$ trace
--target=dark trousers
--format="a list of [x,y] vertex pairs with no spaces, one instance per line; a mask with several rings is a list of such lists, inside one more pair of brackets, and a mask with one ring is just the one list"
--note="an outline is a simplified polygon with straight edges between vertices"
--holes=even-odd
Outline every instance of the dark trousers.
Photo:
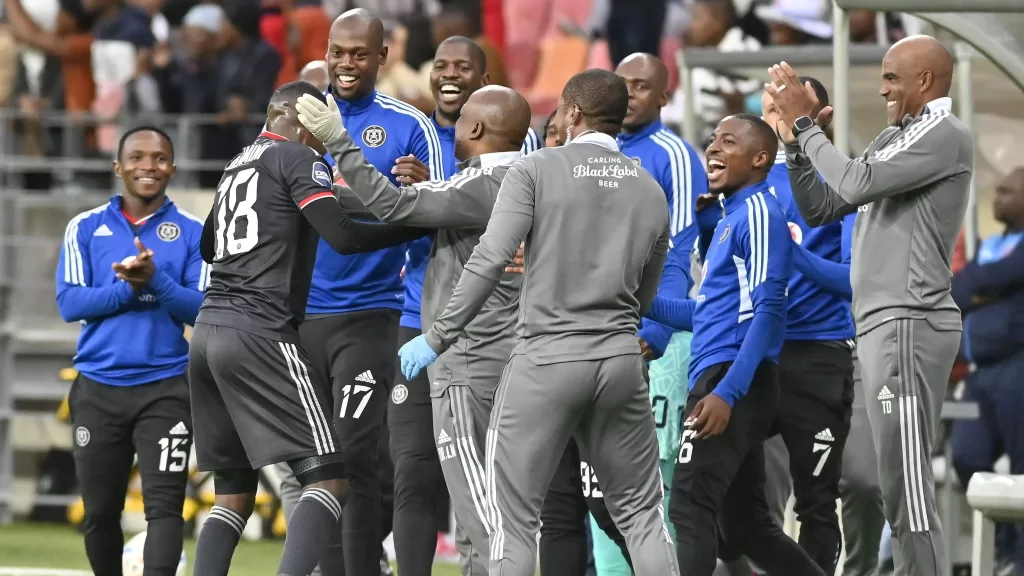
[[783,347],[779,362],[780,399],[777,416],[769,433],[781,435],[789,455],[789,474],[792,479],[796,518],[801,524],[799,544],[826,574],[834,574],[842,546],[836,502],[840,495],[839,486],[842,474],[842,455],[850,429],[853,399],[853,370],[852,349],[846,342],[786,341]]
[[[824,572],[814,564],[807,554],[774,523],[769,512],[765,495],[765,463],[763,445],[778,409],[779,397],[778,367],[765,361],[758,367],[747,392],[732,408],[730,421],[723,434],[699,440],[692,429],[684,429],[674,474],[669,515],[676,529],[677,551],[681,573],[690,576],[711,576],[715,570],[721,541],[724,556],[734,558],[743,553],[771,574],[798,576],[824,576]],[[732,364],[724,363],[709,367],[701,375],[688,396],[684,418],[689,418],[699,401],[712,393]]]
[[598,525],[619,547],[628,562],[630,557],[623,537],[616,527],[602,498],[595,495],[596,487],[583,482],[580,453],[575,441],[570,439],[553,476],[541,510],[541,524],[539,550],[540,571],[542,576],[584,576],[587,572],[589,561],[589,551],[586,516],[588,511],[592,513]]
[[[439,460],[433,432],[431,399],[429,382],[425,370],[413,381],[407,381],[398,371],[388,406],[388,422],[391,456],[394,463],[394,539],[396,558],[403,576],[430,576],[437,543],[437,533],[447,527],[447,491]],[[407,327],[398,327],[399,347],[420,334],[419,330]]]
[[[1012,474],[1024,474],[1024,422],[1020,419],[1024,411],[1024,351],[1002,362],[978,367],[967,379],[964,400],[977,402],[980,410],[980,419],[956,421],[953,429],[954,465],[963,487],[975,472],[991,472],[995,462],[1004,454],[1009,456]],[[1013,560],[1018,570],[1024,570],[1024,524],[998,524],[996,534],[996,552],[998,558]]]
[[667,11],[667,0],[613,0],[607,24],[607,39],[613,66],[617,66],[621,61],[631,54],[638,52],[643,52],[655,55],[659,54],[664,21]]
[[398,311],[378,309],[310,318],[299,327],[302,343],[314,367],[330,377],[334,403],[334,422],[346,470],[349,476],[349,492],[341,520],[344,572],[354,576],[379,572],[381,530],[380,442],[388,397],[395,371]]
[[185,497],[193,429],[189,405],[189,389],[184,375],[148,384],[128,387],[109,386],[79,375],[70,391],[69,402],[74,438],[73,452],[85,511],[84,525],[86,553],[95,576],[122,576],[121,560],[124,539],[120,523],[134,458],[137,453],[147,524],[147,536],[144,549],[145,576],[174,576],[182,552],[183,529],[182,509]]

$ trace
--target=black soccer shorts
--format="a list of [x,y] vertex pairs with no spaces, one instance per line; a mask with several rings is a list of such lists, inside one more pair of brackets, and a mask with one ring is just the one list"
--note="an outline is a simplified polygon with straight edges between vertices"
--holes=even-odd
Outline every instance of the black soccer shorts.
[[340,453],[340,445],[331,422],[332,404],[326,380],[310,363],[302,348],[294,344],[275,341],[228,327],[196,323],[191,340],[189,364],[192,408],[198,466],[203,471],[258,468],[271,464],[313,456],[326,456]]

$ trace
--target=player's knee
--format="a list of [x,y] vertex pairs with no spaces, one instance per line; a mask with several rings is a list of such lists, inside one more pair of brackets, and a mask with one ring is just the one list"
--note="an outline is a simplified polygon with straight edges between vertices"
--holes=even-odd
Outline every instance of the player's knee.
[[108,508],[97,510],[86,510],[83,520],[83,526],[87,532],[107,532],[112,531],[117,532],[121,532],[121,509]]
[[357,444],[345,446],[341,456],[345,472],[347,478],[359,481],[368,481],[377,477],[379,448],[375,442],[372,446],[367,442],[365,446],[361,446]]
[[248,518],[252,513],[255,503],[255,496],[258,488],[259,478],[258,471],[247,469],[233,469],[214,472],[215,504],[238,513],[242,518]]
[[289,462],[296,479],[303,488],[321,488],[328,491],[343,505],[347,497],[348,492],[347,469],[345,464],[341,459],[340,455],[334,454],[326,456],[313,456],[294,460]]

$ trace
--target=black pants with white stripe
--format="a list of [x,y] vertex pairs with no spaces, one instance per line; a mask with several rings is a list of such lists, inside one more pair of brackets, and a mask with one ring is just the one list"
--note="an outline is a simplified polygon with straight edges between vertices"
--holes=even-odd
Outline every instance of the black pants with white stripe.
[[160,576],[171,576],[176,572],[182,549],[183,528],[182,509],[185,497],[192,436],[192,420],[189,411],[188,386],[184,375],[147,384],[127,387],[105,385],[80,374],[70,390],[69,401],[74,438],[73,452],[85,511],[84,526],[86,551],[93,573],[99,576],[120,576],[122,551],[124,540],[120,522],[134,457],[138,456],[148,533],[144,549],[145,573]]
[[381,554],[382,499],[379,472],[379,445],[384,426],[388,400],[394,381],[399,311],[386,309],[378,309],[307,318],[300,328],[300,337],[313,365],[328,376],[333,398],[335,430],[340,441],[342,456],[349,481],[349,492],[341,522],[343,538],[345,575],[379,574]]

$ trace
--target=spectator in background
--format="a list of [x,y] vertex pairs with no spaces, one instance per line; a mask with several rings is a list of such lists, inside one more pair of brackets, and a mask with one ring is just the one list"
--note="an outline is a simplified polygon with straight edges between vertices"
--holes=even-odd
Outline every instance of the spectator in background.
[[[64,110],[73,115],[89,111],[95,97],[95,87],[93,79],[91,53],[92,37],[90,31],[94,17],[85,11],[80,0],[60,0],[55,27],[51,31],[41,26],[31,17],[19,0],[4,0],[5,14],[15,39],[25,47],[33,48],[59,60],[61,82],[54,87],[54,91],[47,103],[50,110]],[[77,157],[85,150],[94,148],[93,130],[89,127],[79,126],[75,130],[83,129],[83,135],[66,139],[61,137],[61,129],[57,128],[53,142],[58,146],[65,141],[80,142],[84,148],[69,150],[57,148],[47,151],[53,154]],[[35,11],[46,1],[38,0],[30,4]]]
[[174,55],[170,62],[156,64],[155,72],[161,86],[161,98],[166,103],[165,111],[170,113],[201,114],[211,114],[216,112],[214,101],[214,88],[216,84],[218,36],[224,20],[224,11],[218,4],[200,4],[189,10],[183,18],[177,44],[172,50]]
[[594,0],[587,26],[592,34],[602,35],[606,38],[613,67],[615,67],[628,56],[635,53],[659,54],[661,41],[669,4],[668,0]]
[[[702,68],[694,68],[691,73],[694,88],[695,108],[701,122],[700,137],[705,140],[721,118],[744,111],[749,94],[760,93],[763,82],[730,74],[725,74]],[[687,47],[715,47],[724,52],[755,51],[761,47],[760,42],[740,28],[736,8],[731,0],[697,0],[693,7],[691,22],[684,35],[684,42]],[[676,90],[669,105],[663,109],[662,120],[668,123],[682,124],[685,98],[684,90]]]
[[441,1],[437,0],[322,0],[322,6],[329,20],[332,20],[346,11],[357,8],[366,9],[382,20],[402,20],[408,17],[420,15],[430,18],[437,16],[441,11]]
[[292,44],[296,64],[301,66],[324,58],[325,48],[328,44],[331,21],[327,16],[321,0],[288,0],[291,4],[289,19]]
[[[218,38],[219,50],[213,92],[213,107],[217,115],[216,124],[203,131],[204,137],[204,158],[223,160],[231,159],[246,144],[254,140],[262,127],[262,123],[248,121],[251,116],[264,114],[274,90],[282,61],[280,55],[260,36],[260,15],[257,4],[250,0],[227,0],[223,3],[224,15]],[[200,176],[201,186],[216,186],[221,174],[220,169]]]
[[[978,402],[981,419],[955,422],[954,430],[954,464],[962,486],[966,486],[974,472],[991,472],[995,463],[1004,453],[1009,457],[1011,474],[1024,474],[1024,428],[1020,424],[1020,416],[1024,411],[1024,241],[1024,167],[1018,167],[997,185],[993,206],[995,219],[1006,226],[1003,232],[983,240],[975,257],[952,279],[952,295],[965,316],[960,353],[977,368],[968,375],[964,398]],[[997,559],[1009,573],[1018,574],[1024,571],[1024,524],[1000,527],[997,533]]]
[[108,155],[114,151],[119,137],[119,129],[116,119],[123,109],[130,111],[157,112],[161,109],[158,88],[149,73],[156,39],[151,30],[151,20],[148,14],[119,0],[83,0],[83,7],[96,18],[92,28],[92,64],[96,95],[90,109],[97,118],[111,120],[97,125],[98,150]]
[[401,100],[410,104],[426,114],[430,114],[434,109],[434,101],[429,92],[423,93],[420,88],[421,83],[419,74],[406,62],[406,52],[408,37],[408,29],[402,24],[392,21],[384,21],[385,43],[388,48],[388,57],[380,69],[376,86],[377,91]]
[[294,47],[297,43],[298,39],[291,28],[290,19],[291,0],[262,0],[260,11],[260,30],[262,39],[276,50],[282,62],[274,86],[279,86],[297,79],[298,63],[295,59]]
[[832,36],[832,25],[828,22],[829,14],[829,5],[822,0],[775,0],[769,5],[755,6],[755,13],[770,29],[770,40],[772,45],[781,45],[818,44],[829,43]]

